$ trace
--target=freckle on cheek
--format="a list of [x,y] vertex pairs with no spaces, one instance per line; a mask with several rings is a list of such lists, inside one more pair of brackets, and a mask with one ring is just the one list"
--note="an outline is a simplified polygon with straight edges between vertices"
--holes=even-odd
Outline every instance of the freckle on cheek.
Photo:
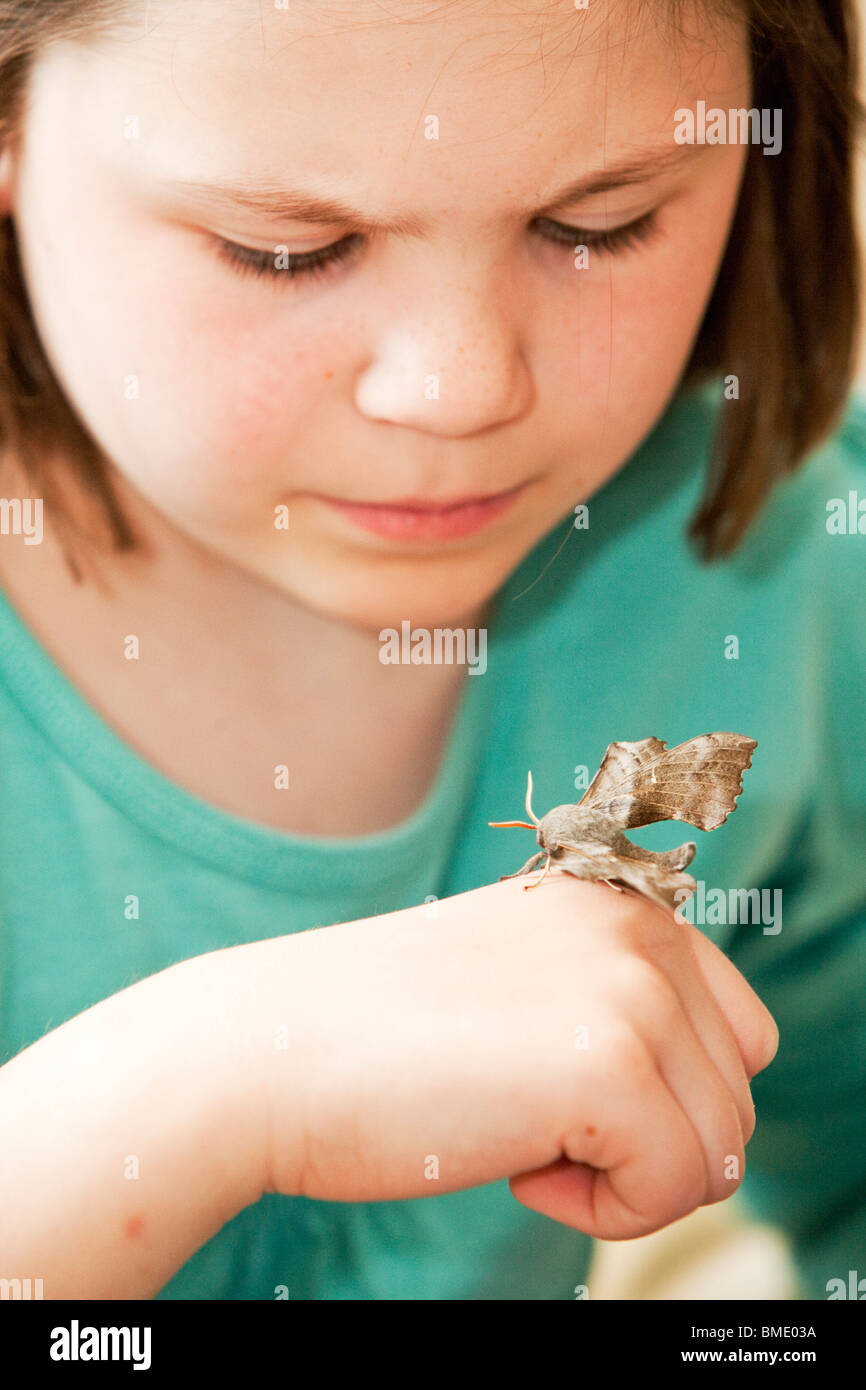
[[585,1131],[587,1136],[593,1136],[597,1133],[595,1127],[591,1126],[587,1126]]
[[127,1239],[136,1239],[142,1234],[145,1228],[145,1222],[143,1217],[139,1216],[132,1216],[126,1222],[124,1228],[124,1234]]

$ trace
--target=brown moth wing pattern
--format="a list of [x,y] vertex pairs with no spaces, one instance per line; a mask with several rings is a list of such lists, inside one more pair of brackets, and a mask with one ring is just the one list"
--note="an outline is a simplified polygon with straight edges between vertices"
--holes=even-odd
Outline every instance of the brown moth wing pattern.
[[689,896],[696,890],[695,881],[688,873],[672,870],[656,860],[638,859],[630,855],[618,854],[612,849],[594,842],[576,842],[559,840],[558,844],[563,853],[557,856],[555,863],[558,869],[584,879],[604,879],[614,886],[621,885],[643,895],[665,908],[676,910],[685,899],[675,897],[678,891]]
[[736,807],[736,798],[742,791],[742,773],[749,767],[756,740],[735,733],[717,732],[696,737],[670,749],[659,738],[610,743],[599,768],[579,804],[580,808],[607,815],[623,829],[643,826],[662,820],[682,820],[705,831],[719,827]]

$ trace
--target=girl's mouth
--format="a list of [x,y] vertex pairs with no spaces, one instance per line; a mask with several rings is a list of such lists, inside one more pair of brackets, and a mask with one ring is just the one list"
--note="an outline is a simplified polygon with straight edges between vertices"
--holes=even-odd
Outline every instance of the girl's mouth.
[[523,483],[515,487],[493,495],[458,498],[448,503],[421,499],[406,499],[385,503],[364,503],[343,501],[320,494],[311,494],[339,512],[363,530],[392,540],[426,542],[461,538],[477,532],[511,507],[527,484]]

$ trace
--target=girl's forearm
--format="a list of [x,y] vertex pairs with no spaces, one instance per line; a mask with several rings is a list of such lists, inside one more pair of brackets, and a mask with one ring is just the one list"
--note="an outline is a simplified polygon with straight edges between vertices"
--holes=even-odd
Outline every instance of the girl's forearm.
[[234,1215],[261,1196],[262,1110],[248,1081],[244,1020],[252,1003],[233,989],[232,948],[179,963],[106,999],[39,1039],[0,1069],[0,1280],[31,1280],[31,1294],[49,1299],[129,1299],[153,1297],[183,1264]]

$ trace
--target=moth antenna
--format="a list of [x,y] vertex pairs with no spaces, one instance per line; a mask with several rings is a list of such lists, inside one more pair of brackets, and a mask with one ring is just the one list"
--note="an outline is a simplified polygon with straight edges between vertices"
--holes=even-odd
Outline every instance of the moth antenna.
[[488,825],[495,828],[505,828],[514,827],[531,829],[535,829],[540,823],[538,819],[533,812],[531,804],[532,784],[532,775],[530,770],[528,776],[526,799],[526,806],[527,812],[531,819],[532,824],[525,822],[518,821],[500,822],[488,822]]
[[532,789],[533,787],[531,769],[528,773],[528,777],[526,797],[526,809],[531,821],[537,826],[540,824],[532,809],[531,802]]

